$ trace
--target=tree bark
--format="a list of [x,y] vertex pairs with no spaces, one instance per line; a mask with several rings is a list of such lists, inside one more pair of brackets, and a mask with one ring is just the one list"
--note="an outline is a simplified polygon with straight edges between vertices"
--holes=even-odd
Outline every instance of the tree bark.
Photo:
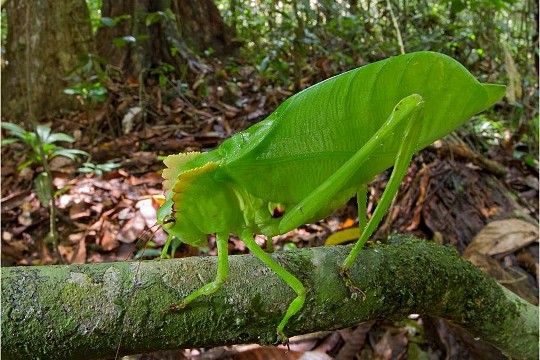
[[[110,64],[121,70],[124,76],[128,77],[139,78],[140,72],[146,69],[155,69],[166,63],[174,66],[179,72],[187,66],[191,70],[197,72],[204,72],[206,68],[196,55],[213,48],[215,56],[232,55],[238,47],[231,39],[233,33],[225,24],[213,0],[196,1],[180,0],[158,1],[140,0],[128,2],[108,0],[103,2],[102,16],[115,19],[128,14],[129,18],[119,21],[116,25],[110,27],[106,26],[99,28],[96,38],[98,54]],[[136,41],[120,46],[114,44],[115,39],[120,39],[127,36],[132,36]],[[149,25],[145,24],[150,15],[159,13],[163,15]]]
[[[11,359],[40,358],[55,359],[100,358],[114,355],[119,344],[121,355],[176,348],[206,347],[229,344],[255,342],[268,345],[276,340],[275,328],[295,294],[282,280],[252,255],[230,256],[230,277],[221,289],[211,296],[199,298],[182,311],[170,314],[168,308],[215,276],[216,257],[196,257],[172,260],[57,266],[2,268],[2,356]],[[391,245],[381,245],[362,251],[352,271],[352,281],[367,294],[366,298],[349,292],[339,275],[339,266],[351,248],[347,246],[312,248],[272,255],[301,280],[308,289],[306,304],[285,329],[289,336],[324,330],[339,329],[377,318],[401,319],[412,313],[441,316],[463,326],[475,336],[492,343],[514,358],[536,358],[538,341],[538,309],[497,284],[465,260],[452,248],[435,245],[421,240],[408,239]]]
[[6,66],[3,70],[1,87],[2,93],[2,115],[15,118],[25,115],[31,117],[38,118],[59,110],[77,108],[78,104],[74,97],[64,94],[63,90],[70,85],[63,79],[81,63],[90,51],[92,37],[88,9],[84,0],[34,1],[9,1],[5,4],[7,12],[8,30],[6,52]]

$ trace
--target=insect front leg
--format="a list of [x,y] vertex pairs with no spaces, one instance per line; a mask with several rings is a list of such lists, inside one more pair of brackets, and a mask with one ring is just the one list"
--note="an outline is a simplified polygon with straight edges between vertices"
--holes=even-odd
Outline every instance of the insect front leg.
[[191,302],[202,295],[209,295],[219,290],[228,277],[228,251],[227,247],[228,239],[228,233],[216,234],[217,252],[218,262],[216,278],[211,282],[206,284],[185,298],[181,304],[174,304],[169,307],[169,311],[176,311],[184,308]]
[[252,237],[252,233],[249,231],[245,231],[240,237],[250,251],[266,265],[272,270],[296,292],[297,296],[290,304],[284,316],[278,325],[276,330],[279,342],[287,342],[287,337],[283,331],[290,318],[298,312],[303,306],[306,296],[306,290],[302,283],[292,274],[277,263],[269,254],[262,250]]

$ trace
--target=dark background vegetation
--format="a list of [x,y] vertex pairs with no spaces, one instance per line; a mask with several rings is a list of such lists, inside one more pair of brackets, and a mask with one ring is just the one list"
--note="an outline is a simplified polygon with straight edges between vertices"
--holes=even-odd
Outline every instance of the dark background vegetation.
[[[347,1],[267,0],[249,1],[227,0],[115,1],[97,0],[22,1],[2,0],[2,192],[2,266],[119,261],[132,257],[156,257],[166,237],[158,228],[150,242],[143,232],[156,223],[155,210],[160,205],[162,156],[177,152],[213,149],[229,136],[265,118],[287,97],[317,82],[347,70],[405,52],[428,50],[446,53],[461,62],[481,81],[508,85],[506,97],[493,108],[475,117],[462,129],[416,156],[391,211],[374,238],[382,240],[394,231],[405,232],[457,248],[493,276],[533,303],[537,303],[538,241],[514,241],[501,254],[488,245],[472,257],[471,242],[488,222],[517,218],[536,225],[538,218],[538,2],[531,0],[353,0]],[[314,350],[334,356],[369,358],[505,358],[497,350],[474,340],[440,319],[413,316],[398,323],[383,321],[296,341],[292,348],[301,351]],[[353,225],[357,218],[354,199],[329,218],[274,239],[278,248],[320,246],[333,231]],[[384,172],[371,183],[368,210],[373,210],[389,176]],[[178,247],[175,257],[216,253],[212,237],[207,248]],[[507,238],[524,231],[519,222],[497,227],[494,235]],[[245,245],[233,237],[230,244],[231,253],[246,253]],[[272,354],[282,349],[259,349],[260,354]],[[181,354],[190,355],[207,350],[184,350]],[[227,354],[245,349],[227,349]]]

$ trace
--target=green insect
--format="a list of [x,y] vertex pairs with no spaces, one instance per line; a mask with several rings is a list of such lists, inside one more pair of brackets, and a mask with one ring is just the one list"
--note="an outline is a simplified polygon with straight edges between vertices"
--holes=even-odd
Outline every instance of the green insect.
[[[362,247],[377,227],[397,191],[414,153],[454,130],[475,114],[495,104],[505,92],[505,86],[479,83],[464,67],[450,57],[432,52],[419,52],[394,57],[352,70],[319,83],[289,98],[266,119],[226,140],[219,148],[205,153],[194,152],[171,155],[163,161],[167,167],[163,172],[166,201],[159,211],[158,218],[170,236],[175,236],[185,243],[200,246],[206,243],[208,234],[216,234],[218,258],[217,274],[214,280],[185,298],[181,304],[172,306],[172,310],[183,308],[200,296],[212,294],[220,288],[228,276],[227,244],[230,232],[238,235],[250,251],[281,277],[297,294],[277,327],[278,340],[286,340],[284,329],[290,318],[302,308],[306,297],[306,290],[302,283],[256,244],[253,234],[261,234],[268,237],[283,234],[301,225],[319,220],[330,214],[354,195],[358,196],[361,236],[341,267],[345,278]],[[381,199],[370,220],[366,221],[366,185],[373,177],[393,165],[393,172]]]

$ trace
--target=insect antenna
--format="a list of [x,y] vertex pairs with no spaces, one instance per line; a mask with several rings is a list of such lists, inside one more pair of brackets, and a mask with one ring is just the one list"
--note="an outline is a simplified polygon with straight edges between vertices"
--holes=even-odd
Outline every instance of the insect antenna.
[[[128,261],[130,257],[134,254],[137,249],[139,243],[144,241],[144,245],[143,249],[137,252],[134,257],[134,260],[138,260],[133,280],[133,285],[131,289],[126,307],[123,315],[121,329],[117,347],[116,346],[115,360],[119,359],[119,354],[121,347],[124,335],[127,318],[127,311],[131,306],[133,301],[136,288],[140,285],[138,280],[138,276],[141,262],[144,256],[144,253],[147,249],[149,244],[156,234],[153,229],[160,226],[162,224],[156,223],[156,224],[147,229],[142,231],[139,236],[134,248],[128,253],[124,259],[124,261]],[[151,233],[151,235],[148,239],[144,240],[143,236],[146,236],[147,233]]]

